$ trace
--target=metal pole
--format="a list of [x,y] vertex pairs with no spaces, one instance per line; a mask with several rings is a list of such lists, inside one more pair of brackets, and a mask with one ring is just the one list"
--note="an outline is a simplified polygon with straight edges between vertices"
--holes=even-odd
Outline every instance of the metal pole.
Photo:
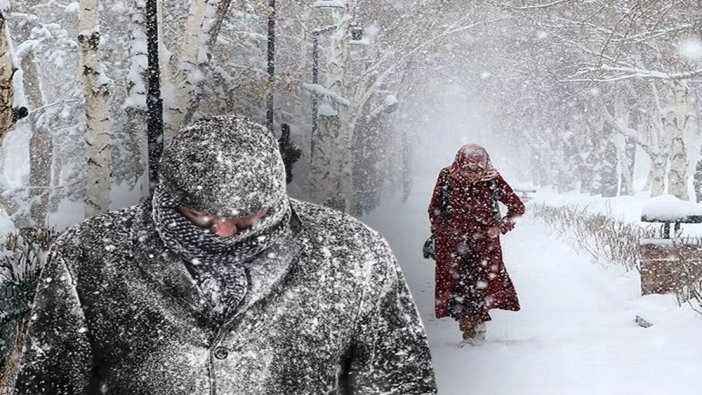
[[270,133],[274,134],[274,100],[275,68],[275,50],[276,28],[275,24],[277,15],[276,10],[276,0],[269,0],[269,4],[268,35],[267,67],[269,82],[269,87],[267,95],[267,126]]
[[148,82],[146,102],[147,108],[147,131],[148,153],[149,179],[149,191],[152,195],[158,180],[158,167],[163,149],[163,104],[161,96],[160,87],[158,28],[158,7],[157,0],[147,0],[146,5],[148,75]]

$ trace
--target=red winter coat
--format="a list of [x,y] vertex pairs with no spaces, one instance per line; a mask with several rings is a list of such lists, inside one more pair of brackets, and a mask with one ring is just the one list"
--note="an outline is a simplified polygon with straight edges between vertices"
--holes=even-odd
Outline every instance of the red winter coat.
[[[446,167],[439,175],[428,210],[435,240],[436,269],[435,276],[435,314],[437,318],[449,316],[449,302],[452,293],[460,293],[460,287],[456,288],[456,281],[461,265],[464,264],[463,253],[472,246],[484,269],[479,274],[480,281],[487,285],[485,292],[485,309],[500,309],[518,311],[520,307],[516,292],[503,262],[499,237],[488,238],[485,231],[492,227],[499,227],[504,234],[512,228],[514,218],[523,214],[525,210],[524,204],[499,174],[490,181],[478,181],[472,184],[449,176],[451,189],[445,220],[440,216],[443,197],[444,173],[450,171]],[[492,183],[499,199],[509,209],[506,215],[499,223],[492,210],[494,200]]]

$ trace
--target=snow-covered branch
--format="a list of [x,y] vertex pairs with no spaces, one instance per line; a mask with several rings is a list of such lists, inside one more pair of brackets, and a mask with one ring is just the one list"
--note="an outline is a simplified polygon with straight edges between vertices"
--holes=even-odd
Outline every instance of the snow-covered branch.
[[[670,80],[684,80],[696,77],[702,75],[702,68],[690,71],[682,72],[676,72],[672,73],[663,71],[651,70],[633,67],[624,67],[616,66],[602,65],[597,67],[587,67],[581,70],[572,76],[562,79],[563,82],[613,82],[631,79],[647,79]],[[606,75],[603,77],[581,78],[584,76],[600,72],[611,73],[615,73],[612,75]]]

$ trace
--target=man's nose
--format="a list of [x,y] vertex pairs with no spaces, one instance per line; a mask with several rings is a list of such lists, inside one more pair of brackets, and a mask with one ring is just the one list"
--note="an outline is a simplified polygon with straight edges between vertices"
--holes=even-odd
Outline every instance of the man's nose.
[[224,217],[215,217],[212,224],[211,228],[212,232],[221,237],[230,237],[237,233],[237,229],[235,221],[231,219]]

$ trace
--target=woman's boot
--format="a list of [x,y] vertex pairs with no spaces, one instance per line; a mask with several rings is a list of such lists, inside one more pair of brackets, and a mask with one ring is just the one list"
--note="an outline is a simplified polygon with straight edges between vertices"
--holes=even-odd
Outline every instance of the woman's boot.
[[485,338],[485,324],[479,319],[474,318],[470,317],[463,317],[459,322],[459,328],[462,332],[462,339],[463,337],[462,345],[473,345],[482,342]]

